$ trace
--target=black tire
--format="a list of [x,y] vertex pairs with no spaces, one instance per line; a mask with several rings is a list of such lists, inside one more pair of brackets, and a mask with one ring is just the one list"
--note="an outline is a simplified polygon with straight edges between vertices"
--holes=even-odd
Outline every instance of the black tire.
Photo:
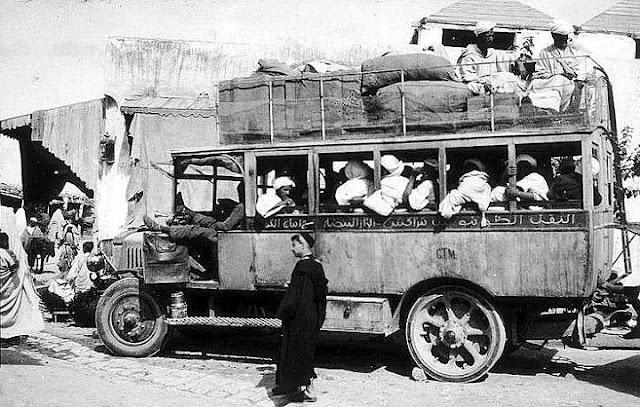
[[496,308],[482,295],[465,287],[453,286],[443,286],[429,291],[418,299],[410,309],[406,323],[405,336],[410,354],[417,365],[425,371],[432,378],[440,381],[464,383],[479,380],[491,369],[500,358],[505,348],[506,332],[503,320]]
[[161,350],[167,336],[168,327],[165,321],[166,317],[163,311],[151,295],[140,288],[140,281],[136,278],[125,278],[113,283],[103,294],[98,302],[95,316],[96,326],[100,337],[108,350],[117,355],[133,357],[141,357],[152,356]]

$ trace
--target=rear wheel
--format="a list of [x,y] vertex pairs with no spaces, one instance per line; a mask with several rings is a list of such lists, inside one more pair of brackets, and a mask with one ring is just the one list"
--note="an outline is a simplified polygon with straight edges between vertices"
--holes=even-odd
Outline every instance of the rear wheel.
[[140,290],[140,284],[138,278],[124,278],[112,284],[104,293],[98,302],[96,310],[96,324],[99,335],[106,347],[114,354],[135,357],[141,357],[154,355],[160,350],[166,338],[168,328],[161,308],[149,293]]
[[443,286],[430,291],[416,301],[409,312],[406,324],[406,339],[412,358],[428,375],[437,380],[452,382],[471,382],[479,379],[487,373],[499,359],[504,350],[506,338],[504,322],[495,307],[481,295],[467,288],[455,286]]

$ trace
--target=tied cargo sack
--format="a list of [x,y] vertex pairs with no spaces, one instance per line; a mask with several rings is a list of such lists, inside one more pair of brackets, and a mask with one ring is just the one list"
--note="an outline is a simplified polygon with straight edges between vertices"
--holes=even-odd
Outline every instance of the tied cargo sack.
[[190,271],[188,250],[186,246],[180,245],[170,240],[168,235],[160,233],[151,233],[145,232],[143,235],[143,249],[144,255],[143,268],[144,280],[146,284],[165,283],[180,283],[189,281],[189,271]]
[[[406,121],[414,123],[432,123],[439,122],[446,124],[466,119],[467,99],[473,95],[466,85],[460,82],[444,81],[415,81],[404,84],[405,106]],[[402,86],[399,82],[379,89],[375,95],[367,99],[365,106],[368,118],[373,121],[396,122],[402,119],[402,105],[401,100]]]
[[[396,83],[401,82],[401,70],[404,71],[405,81],[420,81],[424,80],[445,81],[457,81],[458,78],[455,72],[455,68],[446,58],[432,54],[420,53],[415,54],[393,55],[388,55],[367,60],[363,62],[361,69],[362,73],[363,71],[361,93],[366,96],[374,94],[380,88]],[[388,71],[386,72],[374,72],[376,71]]]

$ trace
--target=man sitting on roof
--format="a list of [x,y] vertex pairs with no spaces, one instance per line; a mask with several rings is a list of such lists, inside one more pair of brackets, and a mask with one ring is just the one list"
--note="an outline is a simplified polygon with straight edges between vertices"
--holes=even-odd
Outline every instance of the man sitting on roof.
[[520,86],[520,82],[517,77],[510,72],[511,66],[515,58],[515,53],[493,49],[495,22],[479,21],[473,30],[476,37],[476,43],[467,45],[457,61],[462,81],[466,83],[470,90],[477,94],[481,94],[494,89],[499,93],[516,91]]
[[[539,107],[548,109],[558,112],[563,112],[569,107],[576,85],[581,88],[581,81],[586,80],[587,72],[587,58],[580,58],[580,56],[588,56],[589,52],[584,48],[574,43],[569,39],[569,35],[574,32],[574,27],[568,22],[561,20],[554,20],[550,28],[553,40],[553,44],[545,48],[540,52],[531,84],[529,96],[533,105]],[[579,81],[575,85],[573,81]]]

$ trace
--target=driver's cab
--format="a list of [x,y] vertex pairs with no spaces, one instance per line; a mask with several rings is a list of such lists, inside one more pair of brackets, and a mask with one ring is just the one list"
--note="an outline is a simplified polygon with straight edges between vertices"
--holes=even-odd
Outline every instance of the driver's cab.
[[218,281],[217,233],[245,229],[244,184],[243,155],[230,153],[198,156],[179,156],[174,158],[173,215],[167,219],[166,224],[170,229],[169,233],[146,232],[144,236],[144,258],[143,271],[145,283],[183,283],[193,281]]

